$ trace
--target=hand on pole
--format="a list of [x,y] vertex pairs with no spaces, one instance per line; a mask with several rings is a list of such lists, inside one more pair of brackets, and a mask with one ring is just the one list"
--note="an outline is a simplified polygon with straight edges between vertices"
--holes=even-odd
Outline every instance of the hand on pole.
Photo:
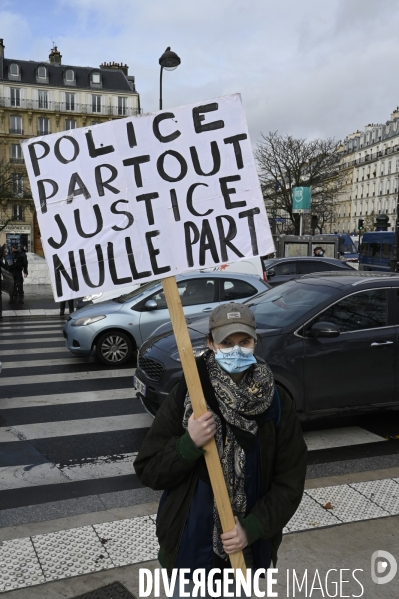
[[248,544],[247,538],[245,530],[240,523],[237,517],[235,517],[236,524],[233,530],[229,532],[221,534],[221,538],[223,545],[224,550],[227,554],[231,554],[235,553],[244,549]]
[[203,414],[203,415],[196,419],[195,418],[193,413],[188,421],[188,432],[191,438],[197,447],[201,448],[209,442],[215,434],[216,430],[216,424],[212,412],[208,411]]

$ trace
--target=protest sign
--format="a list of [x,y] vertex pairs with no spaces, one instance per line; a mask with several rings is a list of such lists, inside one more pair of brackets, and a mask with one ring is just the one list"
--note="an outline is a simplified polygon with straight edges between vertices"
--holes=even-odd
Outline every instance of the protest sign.
[[182,272],[270,253],[274,249],[255,165],[240,95],[236,94],[196,104],[156,113],[122,119],[27,140],[22,145],[38,219],[44,252],[50,271],[56,302],[133,284],[176,275]]

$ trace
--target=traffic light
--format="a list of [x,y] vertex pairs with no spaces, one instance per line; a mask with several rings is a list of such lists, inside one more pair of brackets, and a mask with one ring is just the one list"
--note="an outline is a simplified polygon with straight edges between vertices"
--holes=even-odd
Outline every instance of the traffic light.
[[358,222],[358,230],[361,231],[363,230],[364,226],[364,219],[359,219]]

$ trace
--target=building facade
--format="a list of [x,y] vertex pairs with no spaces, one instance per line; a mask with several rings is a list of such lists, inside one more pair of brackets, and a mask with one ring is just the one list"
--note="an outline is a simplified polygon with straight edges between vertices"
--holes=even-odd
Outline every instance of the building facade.
[[368,124],[363,132],[358,131],[347,136],[340,150],[341,155],[340,168],[343,174],[344,185],[336,207],[334,223],[334,230],[347,233],[357,232],[359,218],[364,219],[367,228],[372,228],[372,222],[378,214],[387,214],[390,219],[390,231],[395,229],[396,209],[398,193],[399,165],[399,106],[392,114],[390,120],[383,124]]
[[56,46],[51,50],[48,60],[43,62],[29,61],[5,58],[3,39],[0,39],[0,161],[11,166],[15,183],[13,187],[15,197],[12,202],[12,220],[4,227],[6,214],[0,214],[0,244],[15,241],[27,247],[31,251],[42,254],[40,235],[34,210],[30,211],[21,200],[22,189],[26,189],[27,177],[20,142],[28,138],[98,124],[106,121],[133,115],[140,114],[140,99],[135,87],[135,78],[128,75],[128,65],[120,63],[104,63],[98,68],[76,66],[62,64],[62,57]]

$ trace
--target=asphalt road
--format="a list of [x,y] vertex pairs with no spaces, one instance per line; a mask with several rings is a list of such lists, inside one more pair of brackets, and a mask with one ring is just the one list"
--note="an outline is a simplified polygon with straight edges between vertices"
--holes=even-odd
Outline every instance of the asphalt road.
[[[78,358],[65,349],[62,331],[64,320],[54,317],[15,317],[4,319],[0,324],[0,359],[4,365],[0,379],[0,528],[157,501],[161,494],[141,487],[131,464],[152,421],[135,396],[131,383],[135,365],[110,371],[94,357]],[[399,466],[399,412],[315,422],[304,427],[309,449],[308,479]]]

